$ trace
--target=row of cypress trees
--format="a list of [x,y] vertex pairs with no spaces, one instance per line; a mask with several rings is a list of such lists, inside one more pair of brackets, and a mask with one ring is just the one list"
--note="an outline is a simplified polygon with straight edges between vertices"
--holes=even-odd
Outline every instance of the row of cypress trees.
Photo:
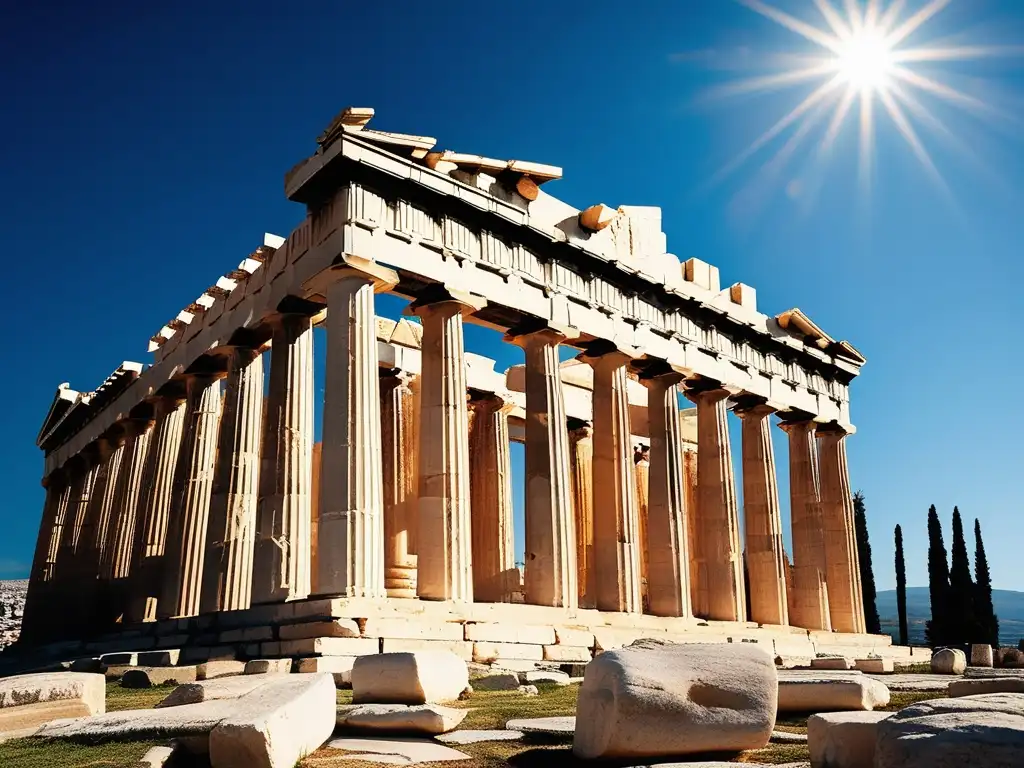
[[[969,555],[967,551],[962,521],[958,508],[954,507],[952,522],[952,553],[948,559],[941,525],[935,506],[931,505],[928,514],[928,556],[929,590],[932,618],[926,625],[926,643],[932,647],[978,643],[986,643],[999,647],[998,619],[994,611],[990,573],[982,539],[980,523],[975,518],[975,567],[972,581]],[[897,601],[900,612],[901,643],[906,644],[906,582],[902,546],[902,531],[896,526]]]

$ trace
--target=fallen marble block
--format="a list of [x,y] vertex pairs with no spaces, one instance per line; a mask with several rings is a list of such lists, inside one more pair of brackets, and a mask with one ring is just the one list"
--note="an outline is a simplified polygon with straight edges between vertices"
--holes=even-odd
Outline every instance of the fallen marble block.
[[371,731],[412,732],[433,735],[446,733],[455,729],[467,716],[468,710],[442,706],[435,704],[413,705],[389,704],[362,704],[338,708],[337,727]]
[[878,723],[892,715],[886,712],[853,711],[816,714],[809,717],[807,738],[812,768],[873,768],[875,747]]
[[196,680],[210,680],[218,678],[241,675],[244,673],[245,663],[240,661],[223,659],[225,660],[212,660],[201,663],[196,666]]
[[472,683],[474,690],[487,691],[514,691],[519,689],[520,685],[519,676],[513,672],[500,672],[472,678]]
[[243,672],[245,675],[264,674],[283,674],[291,672],[292,663],[292,659],[256,659],[246,662]]
[[282,676],[280,681],[274,681],[237,700],[229,701],[233,713],[217,725],[209,737],[210,764],[216,768],[292,768],[302,759],[316,750],[330,738],[335,727],[336,692],[333,677],[325,673]]
[[457,700],[469,684],[466,662],[449,651],[418,651],[401,653],[389,653],[361,656],[356,659],[352,671],[353,703],[387,703],[422,704]]
[[961,675],[965,672],[967,665],[966,655],[960,649],[945,648],[934,652],[931,658],[931,668],[933,673],[938,674],[950,674]]
[[469,744],[493,741],[513,741],[523,738],[524,733],[511,730],[477,730],[467,729],[453,731],[435,736],[436,740],[448,744]]
[[253,675],[232,677],[182,684],[177,687],[155,706],[159,708],[163,708],[187,705],[222,699],[237,699],[268,683],[266,677]]
[[554,717],[532,718],[513,719],[506,722],[506,730],[520,732],[526,734],[538,734],[564,736],[574,734],[576,726],[576,716],[556,716]]
[[996,677],[992,678],[980,678],[956,680],[949,683],[948,688],[948,696],[952,698],[997,693],[1024,693],[1024,677]]
[[874,768],[1009,768],[1021,765],[1024,754],[1024,694],[1002,693],[926,701],[907,707],[878,724]]
[[121,678],[121,687],[126,688],[143,688],[171,684],[180,684],[196,681],[197,670],[196,666],[180,667],[171,667],[137,667],[127,670]]
[[763,748],[768,743],[775,723],[779,686],[772,655],[753,644],[675,644],[644,640],[625,648],[604,652],[588,664],[578,700],[573,752],[579,758],[640,759],[720,751],[737,751]]
[[51,721],[65,718],[90,716],[105,713],[105,678],[102,674],[71,672],[53,672],[18,676],[0,679],[0,740],[30,735],[40,726]]
[[336,688],[350,688],[352,683],[352,671],[356,657],[352,656],[324,656],[298,659],[296,663],[296,673],[330,672],[334,677]]
[[178,663],[180,655],[180,649],[170,649],[157,651],[141,652],[137,654],[137,664],[141,666],[160,667],[173,666]]
[[430,740],[385,738],[337,738],[330,741],[326,746],[330,748],[343,750],[359,754],[330,758],[334,760],[354,760],[389,764],[412,765],[423,763],[435,763],[470,759],[469,755]]
[[886,706],[890,699],[890,693],[885,684],[864,675],[851,675],[847,677],[826,677],[796,676],[780,678],[778,682],[778,712],[808,712],[870,710]]

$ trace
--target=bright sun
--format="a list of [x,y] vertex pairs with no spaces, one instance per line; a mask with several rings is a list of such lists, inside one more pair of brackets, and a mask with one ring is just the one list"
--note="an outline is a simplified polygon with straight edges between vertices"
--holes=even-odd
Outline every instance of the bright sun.
[[839,74],[850,86],[862,92],[866,91],[870,92],[884,90],[889,83],[895,64],[893,48],[886,40],[884,35],[878,30],[863,28],[842,42],[836,58],[836,67]]

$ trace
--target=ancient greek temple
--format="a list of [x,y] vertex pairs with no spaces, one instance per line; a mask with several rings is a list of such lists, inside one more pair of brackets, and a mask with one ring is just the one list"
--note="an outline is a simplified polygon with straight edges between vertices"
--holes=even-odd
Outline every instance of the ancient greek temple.
[[[371,130],[372,109],[348,108],[318,138],[318,150],[285,175],[286,195],[307,208],[306,219],[286,238],[267,235],[263,243],[150,338],[151,364],[124,363],[91,393],[61,384],[37,440],[45,455],[45,501],[26,607],[23,644],[87,643],[89,648],[177,646],[196,657],[353,655],[441,644],[470,659],[579,660],[640,635],[772,643],[780,654],[812,655],[823,644],[888,648],[889,638],[865,635],[846,448],[850,423],[848,386],[866,360],[849,343],[831,338],[797,308],[769,316],[758,311],[754,289],[740,282],[722,288],[717,267],[668,254],[659,208],[597,204],[580,211],[539,189],[562,175],[559,167],[437,150],[434,138]],[[523,350],[524,364],[500,371],[491,359],[464,351],[467,322],[494,329]],[[785,554],[772,433],[778,427],[787,437],[793,562]],[[513,536],[513,483],[525,488],[525,558],[519,568]],[[375,299],[386,292],[409,301],[400,322],[376,316]],[[323,392],[314,389],[314,327],[326,332]],[[742,420],[741,479],[736,478],[728,424]],[[512,477],[510,444],[523,444],[526,477]],[[323,440],[313,440],[317,412]]]

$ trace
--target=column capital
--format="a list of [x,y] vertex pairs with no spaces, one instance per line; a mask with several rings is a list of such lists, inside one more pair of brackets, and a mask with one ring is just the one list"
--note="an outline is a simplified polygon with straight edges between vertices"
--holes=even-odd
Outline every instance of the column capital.
[[817,437],[834,437],[838,439],[844,438],[856,433],[856,429],[851,425],[840,423],[836,421],[823,424],[817,424],[816,429]]
[[586,345],[586,350],[576,357],[578,359],[589,364],[593,367],[608,366],[614,369],[626,364],[631,363],[642,356],[642,351],[637,348],[625,345],[618,342],[602,339],[598,339]]
[[579,337],[579,331],[575,327],[534,317],[525,321],[507,331],[503,340],[524,348],[531,343],[559,344]]
[[788,433],[803,431],[808,432],[814,430],[817,426],[814,420],[814,415],[803,411],[791,410],[777,412],[780,419],[779,428]]
[[407,370],[398,368],[389,368],[381,367],[379,370],[379,375],[382,385],[389,386],[407,386],[420,375]]
[[571,437],[575,435],[577,440],[584,437],[591,437],[593,433],[593,429],[592,422],[574,417],[567,417],[567,429]]
[[760,419],[777,412],[779,409],[768,402],[766,398],[754,395],[744,393],[735,398],[735,404],[733,411],[739,418],[747,418]]
[[487,300],[470,292],[458,289],[446,284],[433,284],[418,295],[415,301],[410,304],[403,313],[423,317],[437,311],[446,311],[451,314],[460,313],[464,316],[474,314],[487,306]]
[[468,403],[469,407],[488,413],[495,413],[500,412],[507,415],[517,408],[509,393],[491,392],[469,388],[470,395]]

